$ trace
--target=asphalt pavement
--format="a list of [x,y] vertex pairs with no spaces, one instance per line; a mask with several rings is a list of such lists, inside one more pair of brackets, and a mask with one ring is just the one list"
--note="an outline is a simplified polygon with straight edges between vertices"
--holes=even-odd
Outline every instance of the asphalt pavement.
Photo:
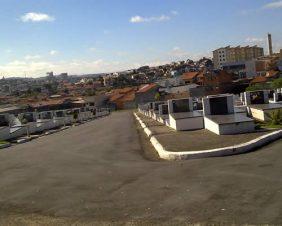
[[213,223],[238,224],[282,224],[282,144],[281,140],[254,152],[242,155],[219,158],[202,159],[177,162],[170,162],[151,160],[144,153],[153,151],[143,135],[136,129],[138,125],[130,111],[122,111],[103,118],[19,145],[0,151],[0,225],[6,225],[7,223],[30,224],[36,215],[36,222],[40,224],[40,219],[47,220],[51,224],[59,218],[61,224],[79,223],[84,224],[116,223],[149,224]]

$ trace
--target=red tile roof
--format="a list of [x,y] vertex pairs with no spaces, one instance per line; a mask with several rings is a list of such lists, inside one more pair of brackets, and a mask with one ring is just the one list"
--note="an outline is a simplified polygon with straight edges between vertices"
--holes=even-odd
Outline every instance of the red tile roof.
[[154,84],[148,84],[141,86],[137,92],[138,93],[144,93],[156,87],[158,85]]
[[185,73],[180,77],[184,80],[191,80],[195,78],[196,78],[199,73],[200,72],[188,72],[186,73]]
[[123,97],[125,95],[123,94],[118,93],[113,95],[112,95],[109,100],[111,101],[109,102],[113,102]]
[[181,93],[172,93],[165,96],[165,100],[178,99],[186,98],[190,97],[190,96],[188,92],[183,92]]
[[116,94],[125,94],[134,90],[136,88],[132,87],[125,87],[127,88],[116,89],[112,90],[111,93]]
[[135,100],[135,94],[136,93],[133,92],[125,94],[122,98],[119,99],[119,101],[124,102],[130,102]]
[[267,78],[263,76],[259,76],[255,78],[250,82],[251,84],[258,83],[262,83],[267,82]]
[[266,74],[266,77],[270,78],[278,76],[278,73],[280,72],[272,70],[270,72],[269,70]]

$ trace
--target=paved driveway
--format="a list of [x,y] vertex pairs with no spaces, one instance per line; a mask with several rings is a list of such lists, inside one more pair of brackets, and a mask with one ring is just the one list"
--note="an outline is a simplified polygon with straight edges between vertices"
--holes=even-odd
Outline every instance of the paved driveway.
[[80,222],[146,222],[161,223],[169,221],[174,223],[187,222],[266,223],[282,223],[282,140],[255,152],[231,157],[205,159],[177,162],[149,161],[143,157],[137,128],[131,112],[119,112],[107,117],[55,134],[38,139],[31,142],[0,151],[0,218],[0,224],[12,218],[6,217],[12,215],[28,216],[32,214],[57,218],[62,218],[66,221],[71,219]]

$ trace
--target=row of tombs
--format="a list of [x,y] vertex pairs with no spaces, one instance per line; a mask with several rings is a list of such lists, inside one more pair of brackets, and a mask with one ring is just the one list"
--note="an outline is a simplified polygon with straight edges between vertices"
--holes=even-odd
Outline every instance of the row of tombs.
[[78,123],[105,116],[110,113],[109,109],[97,108],[93,106],[86,106],[86,107],[67,109],[49,111],[35,112],[37,111],[29,112],[25,112],[17,114],[17,115],[9,113],[0,113],[0,141],[8,140],[12,140],[26,135],[28,137],[32,134],[37,134],[54,129],[71,125],[75,123]]
[[273,91],[265,90],[242,93],[239,98],[232,94],[211,95],[200,99],[189,98],[183,99],[176,99],[165,101],[152,102],[140,105],[138,108],[139,112],[160,122],[178,131],[206,129],[219,135],[226,135],[246,133],[255,131],[255,120],[264,122],[269,120],[269,113],[282,109],[282,93],[281,89]]

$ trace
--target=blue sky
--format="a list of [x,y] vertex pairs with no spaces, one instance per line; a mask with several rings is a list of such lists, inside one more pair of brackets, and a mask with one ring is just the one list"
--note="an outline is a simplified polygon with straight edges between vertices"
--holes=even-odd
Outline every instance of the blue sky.
[[109,72],[133,68],[146,64],[155,65],[188,58],[196,59],[203,56],[210,56],[213,49],[227,45],[250,45],[255,44],[266,47],[266,38],[267,32],[272,32],[275,51],[282,47],[282,31],[281,27],[282,15],[282,1],[272,0],[196,0],[42,0],[0,0],[0,25],[1,29],[0,44],[0,74],[6,76],[18,75],[41,76],[50,71],[57,73],[66,72],[78,74],[89,73]]

